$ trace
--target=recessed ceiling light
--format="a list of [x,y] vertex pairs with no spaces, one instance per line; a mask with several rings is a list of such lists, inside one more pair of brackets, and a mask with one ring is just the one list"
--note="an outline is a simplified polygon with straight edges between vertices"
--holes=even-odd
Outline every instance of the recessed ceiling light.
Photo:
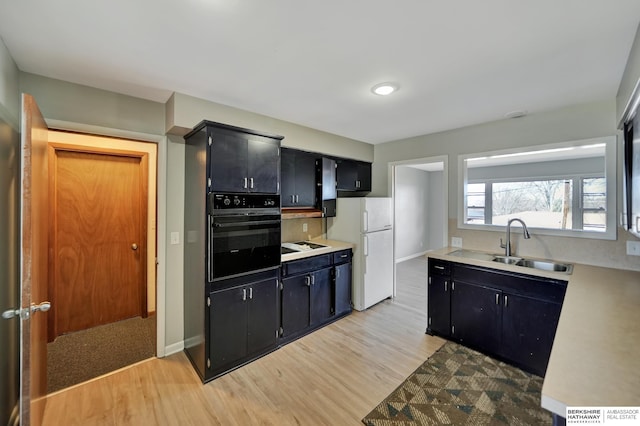
[[371,89],[373,93],[378,95],[385,96],[389,95],[398,90],[399,88],[397,84],[388,82],[384,82],[386,83],[381,83],[374,86]]

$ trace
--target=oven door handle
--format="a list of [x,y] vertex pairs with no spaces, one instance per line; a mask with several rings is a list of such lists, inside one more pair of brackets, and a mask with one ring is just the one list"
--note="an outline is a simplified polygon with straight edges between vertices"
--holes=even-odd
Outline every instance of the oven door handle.
[[213,254],[212,249],[213,249],[212,245],[213,235],[212,224],[213,226],[213,220],[211,215],[208,215],[208,244],[207,267],[207,279],[208,283],[213,283]]
[[282,222],[279,220],[264,220],[260,221],[249,221],[237,222],[221,223],[217,222],[213,224],[215,228],[228,228],[242,226],[249,226],[272,225],[276,225]]

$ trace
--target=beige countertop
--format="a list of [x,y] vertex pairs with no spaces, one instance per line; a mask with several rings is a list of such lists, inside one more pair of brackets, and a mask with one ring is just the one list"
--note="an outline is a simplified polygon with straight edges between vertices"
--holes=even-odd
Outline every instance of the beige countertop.
[[458,249],[451,247],[426,253],[428,257],[522,273],[566,280],[568,285],[542,390],[542,407],[564,417],[566,406],[640,406],[640,272],[574,264],[573,274],[536,270],[484,260],[452,256],[447,254]]
[[281,261],[284,262],[325,254],[331,253],[342,250],[354,248],[354,245],[346,242],[318,238],[308,241],[315,243],[327,246],[327,247],[320,248],[304,251],[285,254],[281,255]]

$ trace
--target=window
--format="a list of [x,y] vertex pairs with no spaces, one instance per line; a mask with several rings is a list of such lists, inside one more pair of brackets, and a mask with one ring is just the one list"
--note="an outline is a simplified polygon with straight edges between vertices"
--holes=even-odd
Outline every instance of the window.
[[[517,217],[525,221],[529,227],[536,228],[589,230],[603,233],[606,225],[606,181],[604,177],[579,177],[581,176],[540,180],[500,181],[470,182],[467,186],[467,223],[500,225],[505,227],[511,218]],[[578,188],[580,193],[574,192]]]

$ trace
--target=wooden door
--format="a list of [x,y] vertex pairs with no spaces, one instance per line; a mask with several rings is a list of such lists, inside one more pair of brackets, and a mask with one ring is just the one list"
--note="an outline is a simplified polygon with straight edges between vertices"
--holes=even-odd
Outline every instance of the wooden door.
[[50,143],[50,191],[52,198],[50,214],[50,244],[52,256],[50,290],[54,304],[49,329],[49,341],[59,335],[138,316],[146,317],[146,274],[147,172],[147,154],[115,151],[102,148],[91,148]]
[[21,382],[20,405],[20,421],[22,425],[41,425],[46,400],[47,362],[47,312],[37,312],[37,305],[47,300],[48,264],[48,225],[47,221],[48,195],[47,127],[43,117],[33,97],[24,93],[22,97],[21,150],[21,263],[20,269],[21,289],[21,305],[23,309],[21,324],[21,353],[20,378]]

